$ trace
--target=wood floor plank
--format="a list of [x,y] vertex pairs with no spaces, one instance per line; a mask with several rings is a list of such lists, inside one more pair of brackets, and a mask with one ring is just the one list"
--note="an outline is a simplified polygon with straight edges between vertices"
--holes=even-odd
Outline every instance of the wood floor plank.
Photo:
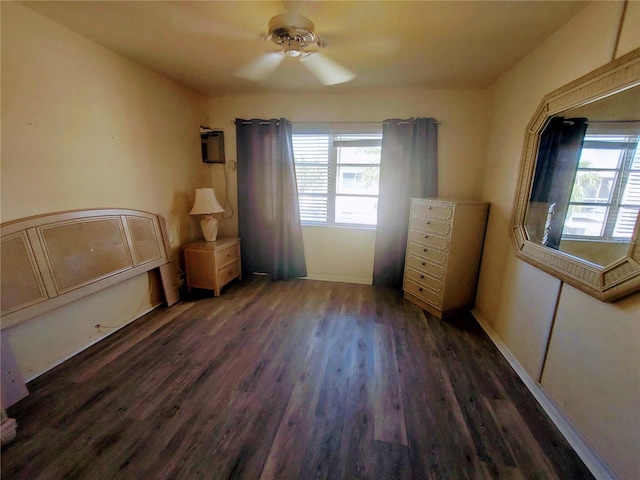
[[376,323],[374,327],[374,435],[375,440],[408,446],[404,412],[393,331],[392,325]]
[[363,323],[357,327],[356,338],[356,343],[350,367],[345,410],[345,417],[340,448],[340,466],[338,478],[360,479],[374,478],[377,452],[374,437],[373,385],[374,369],[373,322]]
[[262,276],[250,276],[225,288],[222,297],[195,291],[188,302],[152,312],[30,383],[31,394],[8,411],[18,422],[17,438],[1,452],[1,478],[109,480],[138,479],[386,479],[452,479],[593,478],[473,318],[466,314],[441,322],[402,298],[401,292],[382,287],[302,280],[275,283]]
[[520,471],[528,477],[533,478],[560,479],[559,477],[542,451],[538,446],[536,440],[531,434],[525,422],[521,417],[511,402],[507,400],[484,400],[489,404],[494,415],[495,420],[499,424],[502,434],[507,440],[508,446],[518,465]]
[[451,382],[456,398],[466,425],[474,442],[474,446],[478,456],[481,460],[489,463],[504,466],[515,466],[515,463],[503,439],[492,415],[483,400],[485,398],[503,398],[503,393],[499,385],[493,385],[493,378],[488,374],[490,367],[484,363],[484,357],[475,358],[470,355],[469,344],[464,335],[468,323],[455,327],[455,323],[443,321],[432,317],[429,320],[430,329],[440,333],[435,336],[442,361],[451,378],[455,378],[455,382]]
[[314,414],[316,418],[302,461],[302,468],[299,475],[300,479],[313,478],[319,478],[332,479],[337,477],[340,466],[339,457],[341,446],[346,409],[350,369],[353,355],[353,339],[357,325],[353,316],[346,313],[348,309],[343,308],[340,315],[336,319],[336,326],[340,331],[331,335],[336,340],[330,343],[320,391]]
[[476,449],[458,403],[452,383],[456,380],[450,378],[427,319],[422,311],[408,307],[403,316],[404,322],[397,340],[399,363],[407,381],[412,387],[403,397],[408,428],[414,478],[482,478]]
[[131,335],[123,336],[117,340],[111,341],[99,355],[94,355],[85,362],[82,375],[71,377],[71,381],[78,383],[85,381],[92,376],[99,370],[112,362],[119,356],[137,345],[142,341],[186,311],[194,306],[194,302],[183,302],[176,305],[175,308],[163,310],[152,322],[148,322],[144,328],[136,329],[136,335]]

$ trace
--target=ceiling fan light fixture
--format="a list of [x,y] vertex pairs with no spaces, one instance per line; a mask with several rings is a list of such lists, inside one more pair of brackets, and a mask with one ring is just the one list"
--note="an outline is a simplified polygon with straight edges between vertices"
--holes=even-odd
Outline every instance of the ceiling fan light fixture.
[[289,57],[299,57],[301,54],[301,46],[299,40],[289,39],[284,41],[282,45],[284,54]]

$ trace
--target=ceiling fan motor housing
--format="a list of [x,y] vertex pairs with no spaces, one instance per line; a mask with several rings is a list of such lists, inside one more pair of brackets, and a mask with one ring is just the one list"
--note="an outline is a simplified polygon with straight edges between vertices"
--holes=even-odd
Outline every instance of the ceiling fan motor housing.
[[316,43],[316,36],[314,30],[314,24],[307,18],[299,14],[291,12],[287,12],[273,17],[269,22],[269,36],[273,42],[283,47],[285,54],[289,56],[299,56],[301,53],[301,49],[312,43]]

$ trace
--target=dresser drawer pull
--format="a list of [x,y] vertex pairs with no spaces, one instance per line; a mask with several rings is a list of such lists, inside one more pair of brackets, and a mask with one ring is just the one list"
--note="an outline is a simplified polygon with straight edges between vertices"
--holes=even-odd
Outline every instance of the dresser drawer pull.
[[423,266],[426,266],[426,263],[425,262],[421,262],[422,267]]
[[427,252],[429,250],[425,248],[424,250],[423,248],[423,252]]
[[430,224],[431,222],[430,221],[426,221],[426,224]]
[[428,206],[428,210],[432,210],[432,206]]
[[429,235],[424,235],[425,240],[426,239],[429,238]]
[[420,287],[417,289],[421,292],[424,290],[422,289],[424,288]]
[[421,279],[424,279],[425,277],[422,273],[420,276]]

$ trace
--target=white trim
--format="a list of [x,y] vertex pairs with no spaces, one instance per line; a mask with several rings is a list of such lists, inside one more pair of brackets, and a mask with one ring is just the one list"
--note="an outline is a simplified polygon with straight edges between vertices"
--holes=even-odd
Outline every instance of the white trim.
[[162,305],[164,301],[159,303],[142,312],[138,315],[116,328],[111,329],[104,335],[99,337],[80,348],[58,359],[52,364],[48,366],[43,370],[24,378],[26,384],[56,367],[78,354],[94,345],[114,333]]
[[514,370],[537,401],[574,450],[597,480],[620,480],[617,476],[589,443],[576,427],[544,389],[542,385],[531,378],[524,368],[502,340],[476,309],[475,307],[471,312],[485,332],[503,356]]

